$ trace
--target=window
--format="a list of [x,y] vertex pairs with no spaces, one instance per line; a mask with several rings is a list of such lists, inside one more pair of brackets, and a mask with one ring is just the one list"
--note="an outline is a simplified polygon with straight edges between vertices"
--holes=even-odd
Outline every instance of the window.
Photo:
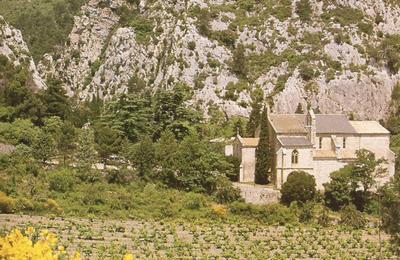
[[343,137],[343,143],[342,147],[345,148],[346,148],[346,137]]
[[322,137],[319,137],[319,149],[322,149]]
[[292,163],[293,164],[297,164],[298,162],[298,160],[299,154],[297,150],[294,150],[292,153],[292,159],[291,157]]

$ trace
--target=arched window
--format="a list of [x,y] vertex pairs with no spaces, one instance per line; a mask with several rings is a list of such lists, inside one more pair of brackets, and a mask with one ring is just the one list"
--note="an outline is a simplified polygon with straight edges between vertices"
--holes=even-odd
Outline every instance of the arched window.
[[343,137],[343,143],[342,147],[345,148],[346,148],[346,137]]
[[298,162],[299,152],[297,150],[293,150],[292,155],[292,159],[291,157],[292,164],[297,164]]

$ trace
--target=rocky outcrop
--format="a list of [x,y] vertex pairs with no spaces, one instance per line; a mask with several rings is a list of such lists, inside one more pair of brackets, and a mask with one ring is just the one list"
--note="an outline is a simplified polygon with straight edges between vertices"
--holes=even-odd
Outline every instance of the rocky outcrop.
[[36,66],[31,56],[30,56],[28,47],[24,40],[20,31],[14,28],[5,21],[1,15],[0,17],[0,54],[5,56],[16,66],[23,64],[26,65],[31,74],[32,82],[33,83],[29,86],[35,90],[45,88],[45,84],[43,80],[37,71]]
[[[248,116],[251,91],[258,86],[274,100],[274,110],[283,113],[293,112],[299,103],[306,107],[308,103],[325,113],[344,113],[351,114],[360,119],[382,119],[387,118],[392,89],[400,81],[399,74],[389,73],[384,61],[377,62],[369,56],[367,48],[378,47],[386,34],[400,34],[400,7],[377,0],[339,0],[328,3],[314,0],[310,0],[312,13],[309,21],[301,21],[295,10],[297,1],[293,1],[292,6],[275,6],[271,8],[258,4],[243,7],[235,4],[234,9],[229,1],[201,1],[197,0],[159,1],[141,0],[137,7],[126,1],[89,0],[77,17],[67,45],[57,59],[45,55],[39,67],[43,79],[53,73],[62,79],[70,95],[77,94],[84,100],[95,95],[108,99],[117,94],[128,91],[129,87],[139,78],[148,88],[170,88],[175,84],[186,84],[194,88],[193,101],[206,110],[211,104],[219,106],[228,116],[237,115]],[[246,60],[250,65],[246,80],[231,69],[235,46],[239,44],[245,45]],[[143,19],[143,25],[131,22],[121,23],[125,18],[121,8],[135,12]],[[201,32],[199,26],[199,9],[209,11],[208,33]],[[309,64],[315,72],[310,79],[302,75],[301,63]],[[336,14],[329,16],[331,11],[339,8],[346,10],[345,14]],[[151,24],[150,32],[142,30],[147,21]]]

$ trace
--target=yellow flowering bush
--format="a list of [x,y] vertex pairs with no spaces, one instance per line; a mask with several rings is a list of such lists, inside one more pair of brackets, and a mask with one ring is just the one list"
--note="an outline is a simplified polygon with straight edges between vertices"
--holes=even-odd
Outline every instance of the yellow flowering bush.
[[0,213],[11,213],[13,210],[15,206],[15,200],[7,196],[5,193],[1,192],[0,193]]
[[[73,260],[81,260],[82,258],[79,252],[77,252],[71,256],[68,256],[63,246],[58,245],[58,240],[55,234],[48,231],[49,230],[44,230],[39,233],[33,227],[29,227],[22,232],[16,228],[4,237],[0,237],[0,259],[27,259],[44,260],[63,259],[67,258]],[[133,260],[134,258],[132,254],[126,254],[123,258],[123,260]]]

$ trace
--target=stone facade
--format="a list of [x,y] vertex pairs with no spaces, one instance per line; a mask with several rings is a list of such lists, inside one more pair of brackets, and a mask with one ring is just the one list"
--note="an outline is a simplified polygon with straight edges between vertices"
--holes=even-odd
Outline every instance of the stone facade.
[[[390,133],[376,121],[350,121],[343,115],[315,115],[311,109],[307,114],[270,114],[268,119],[270,136],[270,144],[274,152],[272,171],[272,181],[276,188],[280,189],[290,173],[294,171],[305,171],[315,177],[318,189],[323,189],[323,184],[330,181],[330,173],[340,169],[357,158],[356,151],[363,149],[367,149],[375,154],[376,159],[384,158],[386,162],[384,166],[387,170],[386,179],[394,175],[395,155],[389,148],[390,140]],[[233,143],[233,155],[241,159],[240,182],[254,182],[255,162],[255,152],[259,138],[244,138],[237,136]]]

